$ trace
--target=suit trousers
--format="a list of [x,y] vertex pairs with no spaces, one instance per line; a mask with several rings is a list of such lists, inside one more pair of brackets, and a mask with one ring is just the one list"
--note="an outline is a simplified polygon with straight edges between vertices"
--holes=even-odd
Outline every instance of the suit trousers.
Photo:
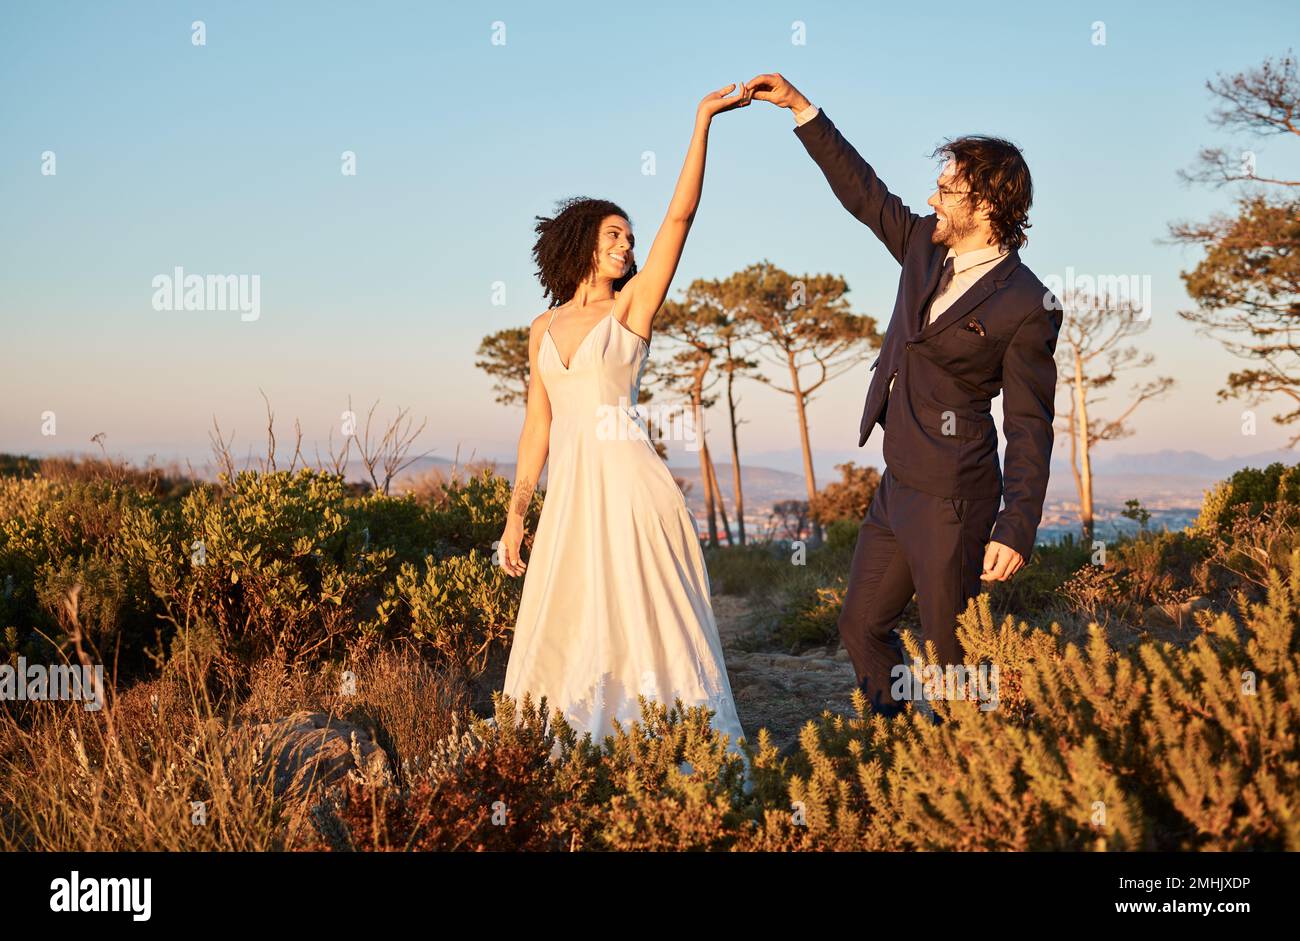
[[925,640],[934,643],[938,665],[965,663],[956,635],[956,620],[970,598],[980,593],[984,553],[1001,501],[1000,497],[966,499],[941,497],[905,486],[886,468],[859,531],[838,627],[842,641],[854,665],[858,683],[873,710],[893,716],[903,709],[903,702],[895,700],[889,688],[897,676],[893,671],[905,663],[904,650],[894,629],[914,593],[920,614],[923,654]]

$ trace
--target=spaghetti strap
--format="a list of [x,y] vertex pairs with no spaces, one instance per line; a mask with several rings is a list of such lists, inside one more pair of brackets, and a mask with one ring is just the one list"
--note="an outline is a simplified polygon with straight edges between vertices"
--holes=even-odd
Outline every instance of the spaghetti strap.
[[559,308],[558,306],[553,309],[552,314],[547,326],[547,330],[549,331],[550,327],[553,322],[554,318],[558,312]]

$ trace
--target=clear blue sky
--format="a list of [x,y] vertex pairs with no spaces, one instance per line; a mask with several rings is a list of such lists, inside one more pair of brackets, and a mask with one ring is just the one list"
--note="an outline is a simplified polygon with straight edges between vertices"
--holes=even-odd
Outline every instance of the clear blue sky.
[[[523,412],[496,405],[473,353],[486,333],[527,322],[544,308],[531,268],[532,218],[569,194],[603,195],[626,206],[642,243],[648,245],[675,181],[698,99],[713,87],[780,69],[831,116],[897,194],[923,212],[936,169],[928,154],[942,138],[966,132],[998,133],[1022,145],[1036,180],[1032,241],[1021,256],[1037,273],[1151,274],[1155,306],[1147,343],[1180,386],[1169,400],[1138,413],[1136,437],[1109,446],[1113,453],[1187,447],[1218,456],[1277,447],[1287,436],[1263,421],[1257,439],[1241,438],[1239,405],[1217,405],[1213,394],[1235,362],[1175,315],[1187,303],[1177,272],[1196,261],[1190,251],[1157,243],[1170,219],[1203,217],[1230,204],[1228,194],[1183,186],[1174,175],[1205,145],[1224,140],[1207,122],[1206,78],[1247,68],[1300,43],[1300,6],[1295,3],[1002,3],[997,5],[801,3],[700,4],[424,3],[7,3],[0,12],[0,325],[0,438],[4,450],[44,453],[81,449],[101,430],[114,453],[205,456],[213,415],[236,436],[236,452],[263,445],[263,388],[276,411],[282,443],[297,416],[309,441],[324,436],[348,401],[430,417],[423,445],[512,459]],[[790,270],[843,273],[856,311],[885,319],[892,306],[898,269],[871,234],[842,210],[793,134],[790,114],[758,103],[715,121],[703,202],[674,286],[729,273],[764,257]],[[245,324],[235,312],[154,311],[151,279],[180,265],[190,272],[260,275],[261,319]],[[813,446],[824,453],[853,452],[868,361],[812,404]],[[751,385],[744,392],[746,453],[792,449],[797,438],[788,399]],[[1285,161],[1297,175],[1294,143],[1237,141],[1258,151],[1261,170]],[[40,415],[56,412],[59,436],[41,437]],[[357,153],[357,176],[340,174],[340,154]],[[205,21],[207,46],[191,44],[191,21]],[[57,175],[40,174],[42,152],[56,153]],[[641,174],[645,150],[657,154],[657,176]],[[807,45],[791,44],[793,21],[806,23]],[[506,283],[507,305],[491,305],[495,281]],[[492,45],[492,23],[505,22],[506,45]],[[1105,21],[1106,46],[1091,43],[1095,20]]]

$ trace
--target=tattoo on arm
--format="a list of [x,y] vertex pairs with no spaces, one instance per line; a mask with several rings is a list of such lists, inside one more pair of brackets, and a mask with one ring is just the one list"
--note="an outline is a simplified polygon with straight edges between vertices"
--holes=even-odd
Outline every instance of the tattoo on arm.
[[526,477],[521,477],[515,486],[512,502],[512,508],[520,517],[525,517],[529,508],[535,484]]

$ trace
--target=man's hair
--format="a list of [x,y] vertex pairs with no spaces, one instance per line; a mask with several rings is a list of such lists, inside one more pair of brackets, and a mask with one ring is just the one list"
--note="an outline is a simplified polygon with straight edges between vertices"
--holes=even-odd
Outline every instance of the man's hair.
[[971,206],[981,201],[988,207],[990,224],[997,240],[1006,250],[1019,249],[1027,240],[1024,230],[1030,227],[1028,212],[1033,198],[1031,174],[1021,152],[1014,144],[1004,139],[978,135],[967,135],[942,143],[934,152],[933,156],[953,159],[958,174],[970,191]]

